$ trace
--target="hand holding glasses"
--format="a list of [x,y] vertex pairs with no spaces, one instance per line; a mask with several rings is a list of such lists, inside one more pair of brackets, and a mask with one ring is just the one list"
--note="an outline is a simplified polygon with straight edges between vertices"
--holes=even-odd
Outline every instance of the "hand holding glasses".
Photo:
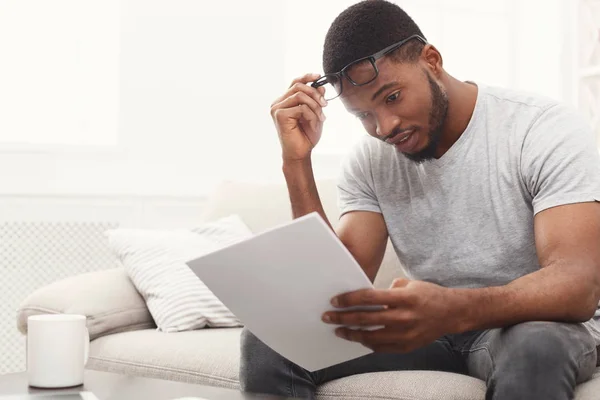
[[271,114],[279,135],[284,163],[293,163],[309,159],[312,151],[320,139],[325,118],[322,108],[328,104],[323,97],[325,88],[312,88],[309,83],[317,80],[321,76],[317,74],[307,74],[294,80],[286,92],[271,104]]

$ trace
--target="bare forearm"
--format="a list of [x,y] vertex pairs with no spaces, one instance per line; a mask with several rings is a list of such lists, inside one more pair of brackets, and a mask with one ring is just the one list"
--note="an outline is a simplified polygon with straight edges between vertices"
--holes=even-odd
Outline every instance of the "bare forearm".
[[460,332],[501,327],[527,321],[546,321],[583,322],[592,317],[598,302],[599,293],[593,266],[569,267],[561,265],[547,267],[522,277],[504,286],[475,289],[453,289],[457,301],[454,307],[456,311],[457,323],[454,330]]
[[318,212],[331,228],[331,225],[326,216],[318,193],[313,173],[311,160],[309,158],[303,161],[284,162],[282,168],[287,185],[291,203],[293,219],[298,218],[312,212]]

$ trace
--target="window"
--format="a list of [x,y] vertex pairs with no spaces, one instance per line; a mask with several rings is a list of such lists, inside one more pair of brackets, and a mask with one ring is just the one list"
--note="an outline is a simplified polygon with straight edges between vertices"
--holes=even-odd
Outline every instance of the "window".
[[44,145],[110,146],[117,144],[119,21],[119,0],[113,0],[1,0],[0,5],[0,53],[2,57],[0,64],[0,147],[15,145],[26,147]]

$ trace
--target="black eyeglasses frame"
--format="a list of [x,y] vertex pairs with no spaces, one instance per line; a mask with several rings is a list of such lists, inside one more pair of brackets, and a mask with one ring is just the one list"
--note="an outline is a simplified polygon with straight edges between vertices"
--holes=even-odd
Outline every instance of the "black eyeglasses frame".
[[[414,39],[420,40],[423,44],[427,44],[427,41],[421,36],[417,34],[414,34],[375,53],[369,56],[363,57],[348,64],[338,72],[324,75],[317,80],[311,83],[311,87],[318,88],[327,84],[330,83],[335,87],[331,82],[335,82],[334,77],[339,81],[340,89],[336,96],[327,100],[332,100],[340,96],[343,91],[343,78],[346,78],[352,85],[357,87],[367,85],[376,79],[379,73],[376,63],[376,61],[399,48],[406,43]],[[351,79],[347,72],[351,67],[365,61],[369,61],[375,70],[375,75],[369,80],[360,84]]]

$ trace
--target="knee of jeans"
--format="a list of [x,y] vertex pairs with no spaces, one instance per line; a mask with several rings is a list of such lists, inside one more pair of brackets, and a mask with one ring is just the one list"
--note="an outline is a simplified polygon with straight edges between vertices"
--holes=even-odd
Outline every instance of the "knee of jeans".
[[245,327],[242,331],[240,338],[240,362],[239,377],[241,389],[245,391],[250,391],[253,385],[253,380],[256,376],[256,366],[251,362],[257,357],[255,357],[260,351],[260,340]]
[[560,366],[577,365],[583,355],[595,348],[594,340],[586,329],[580,324],[538,321],[532,321],[519,324],[506,328],[504,344],[510,348],[510,354],[505,354],[511,360],[507,363],[534,363],[548,366]]
[[274,373],[276,368],[281,367],[281,357],[269,347],[260,340],[245,327],[242,331],[240,341],[240,363],[239,376],[240,386],[243,391],[252,392],[267,392],[266,388],[262,387]]
[[248,328],[244,327],[242,330],[240,338],[240,345],[242,359],[246,355],[255,351],[256,348],[264,345]]

